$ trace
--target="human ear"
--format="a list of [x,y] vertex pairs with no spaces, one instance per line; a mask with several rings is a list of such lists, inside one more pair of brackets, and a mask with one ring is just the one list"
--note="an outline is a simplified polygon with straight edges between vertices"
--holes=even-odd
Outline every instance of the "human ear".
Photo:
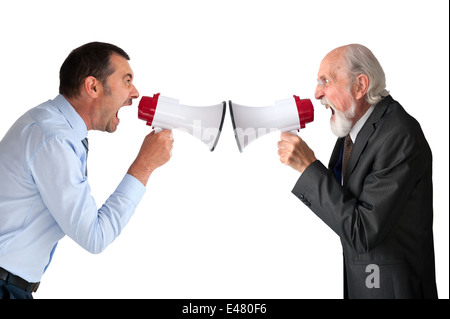
[[355,83],[356,86],[355,91],[356,95],[355,97],[356,99],[360,99],[364,98],[367,92],[369,84],[369,80],[368,76],[364,74],[361,74],[357,76]]
[[99,83],[100,83],[96,78],[92,76],[89,76],[85,78],[84,83],[84,89],[87,94],[91,97],[93,98],[97,98],[99,93]]

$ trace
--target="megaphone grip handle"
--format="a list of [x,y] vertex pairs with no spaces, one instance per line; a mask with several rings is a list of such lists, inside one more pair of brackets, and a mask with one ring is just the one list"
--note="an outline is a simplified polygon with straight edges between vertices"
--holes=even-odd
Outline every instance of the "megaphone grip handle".
[[155,127],[154,130],[155,134],[156,134],[162,131],[164,129],[157,127]]

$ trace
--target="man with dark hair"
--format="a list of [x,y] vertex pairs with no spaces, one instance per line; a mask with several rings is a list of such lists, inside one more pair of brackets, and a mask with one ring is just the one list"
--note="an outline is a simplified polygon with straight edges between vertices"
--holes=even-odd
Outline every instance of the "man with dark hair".
[[419,124],[385,89],[385,74],[378,61],[369,49],[359,44],[353,44],[334,49],[324,57],[320,66],[315,97],[332,112],[330,122],[332,131],[338,137],[327,168],[315,157],[314,153],[300,137],[289,133],[282,133],[278,151],[282,162],[297,170],[301,175],[292,192],[340,237],[343,248],[344,264],[344,298],[437,298],[433,236],[432,153]]
[[115,191],[99,210],[91,195],[87,177],[87,131],[92,130],[115,132],[119,123],[118,113],[121,107],[132,104],[132,100],[138,98],[139,94],[133,83],[134,74],[128,62],[129,57],[123,50],[111,44],[95,42],[84,45],[70,53],[60,70],[60,93],[56,98],[31,109],[18,119],[0,142],[0,298],[32,298],[32,292],[36,291],[41,277],[49,265],[58,241],[66,234],[91,253],[100,253],[118,236],[133,214],[145,191],[145,187],[152,172],[170,159],[173,141],[172,133],[169,129],[156,134],[152,132],[145,137],[139,153]]
[[59,93],[63,95],[67,98],[71,98],[79,95],[80,88],[86,77],[92,76],[102,83],[103,86],[107,85],[106,78],[114,72],[113,66],[109,63],[109,59],[112,54],[115,54],[129,61],[130,59],[127,53],[120,48],[112,44],[96,42],[93,42],[86,45],[84,45],[72,51],[61,66],[60,71],[60,84]]

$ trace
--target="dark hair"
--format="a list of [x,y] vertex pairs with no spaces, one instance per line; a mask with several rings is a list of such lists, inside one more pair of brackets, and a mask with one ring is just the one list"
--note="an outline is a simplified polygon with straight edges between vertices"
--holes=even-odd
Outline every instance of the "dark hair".
[[105,86],[107,77],[115,71],[110,64],[110,58],[113,54],[117,54],[130,61],[130,59],[127,53],[117,46],[111,44],[99,42],[91,42],[73,50],[65,60],[60,69],[60,82],[59,93],[68,98],[78,97],[80,88],[86,77],[93,76]]

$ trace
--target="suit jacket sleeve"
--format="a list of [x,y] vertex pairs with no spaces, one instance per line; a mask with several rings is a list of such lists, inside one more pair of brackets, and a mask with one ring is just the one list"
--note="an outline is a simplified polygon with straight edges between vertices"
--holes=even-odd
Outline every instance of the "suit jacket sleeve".
[[385,239],[404,209],[405,204],[411,196],[412,191],[425,172],[423,163],[428,161],[429,152],[421,147],[414,135],[401,128],[397,129],[375,128],[367,142],[362,148],[364,149],[356,162],[348,179],[346,185],[342,186],[336,179],[332,171],[328,169],[319,161],[312,163],[303,173],[297,182],[292,192],[302,201],[337,234],[345,242],[359,253],[366,253]]

